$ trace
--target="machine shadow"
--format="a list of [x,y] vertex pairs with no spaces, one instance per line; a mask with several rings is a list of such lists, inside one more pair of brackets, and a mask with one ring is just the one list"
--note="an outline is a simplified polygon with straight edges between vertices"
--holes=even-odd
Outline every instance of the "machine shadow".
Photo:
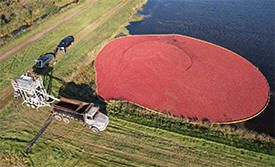
[[48,92],[52,93],[52,85],[53,87],[52,83],[53,79],[54,79],[62,83],[62,84],[65,83],[64,81],[58,78],[53,76],[52,73],[53,75],[53,70],[54,68],[50,66],[48,66],[44,68],[40,69],[41,68],[35,68],[37,67],[33,66],[33,72],[38,75],[42,77],[43,81],[43,84],[47,92],[50,93]]
[[102,112],[106,114],[107,103],[102,99],[102,98],[97,95],[96,90],[96,85],[93,81],[89,84],[82,83],[78,84],[74,82],[66,82],[63,80],[53,75],[53,67],[49,66],[49,67],[42,69],[38,69],[34,68],[33,71],[37,74],[41,75],[43,79],[43,83],[47,92],[53,92],[52,87],[53,89],[53,82],[54,80],[62,84],[62,86],[61,86],[56,94],[59,97],[64,97],[66,98],[78,100],[90,103],[94,103],[100,106],[101,113]]
[[101,98],[97,95],[96,90],[94,90],[92,85],[85,84],[81,83],[82,84],[77,84],[74,82],[68,82],[64,84],[63,85],[59,90],[59,96],[62,97],[78,100],[96,104],[100,106],[100,111],[106,114],[107,103]]
[[[93,82],[89,84],[83,84],[85,83],[78,84],[74,82],[66,82],[61,79],[57,77],[53,76],[53,67],[49,66],[49,67],[42,69],[36,69],[34,66],[33,71],[43,77],[43,81],[47,92],[52,92],[52,81],[55,80],[62,84],[58,92],[58,97],[64,97],[78,100],[87,102],[91,102],[95,103],[99,105],[102,112],[106,114],[107,103],[102,98],[97,95],[96,90],[96,84]],[[274,112],[275,112],[274,104],[275,98],[271,95],[269,104],[268,105],[264,112],[263,112],[256,117],[250,120],[243,122],[234,124],[230,124],[231,127],[243,128],[260,133],[263,133],[275,137],[275,116]],[[202,119],[203,122],[210,122],[206,119]],[[197,120],[197,118],[187,118],[193,120]]]

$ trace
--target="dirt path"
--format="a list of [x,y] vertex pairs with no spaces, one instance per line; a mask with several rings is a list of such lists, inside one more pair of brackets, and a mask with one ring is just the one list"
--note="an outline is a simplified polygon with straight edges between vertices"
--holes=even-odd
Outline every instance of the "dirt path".
[[81,7],[74,11],[73,13],[69,14],[63,18],[52,25],[41,31],[37,33],[33,36],[22,43],[18,45],[10,50],[4,53],[0,58],[0,62],[4,61],[6,59],[10,56],[14,54],[24,48],[28,45],[40,38],[47,33],[58,26],[59,25],[66,21],[70,19],[74,16],[78,14],[80,11],[84,10],[90,6],[95,2],[98,0],[91,0],[88,4]]
[[111,17],[121,8],[130,1],[126,0],[122,0],[120,3],[113,8],[107,12],[105,13],[96,20],[94,21],[90,24],[75,35],[76,41],[77,42],[78,42],[84,38],[86,37],[86,35],[93,31],[101,25],[107,20]]
[[[122,0],[121,2],[112,9],[105,13],[96,20],[90,23],[90,24],[75,35],[75,40],[74,44],[76,44],[84,38],[86,37],[86,35],[93,31],[101,25],[107,20],[111,17],[117,12],[120,11],[118,10],[130,1],[127,0]],[[82,7],[73,13],[69,15],[62,19],[63,20],[61,23],[61,20],[56,23],[50,27],[44,30],[48,30],[46,31],[42,34],[42,32],[41,32],[37,34],[20,45],[7,52],[2,56],[0,58],[0,62],[12,55],[41,37],[48,32],[60,24],[76,15],[79,11],[84,9],[88,7],[98,0],[91,0],[88,6]],[[1,99],[0,102],[0,108],[2,108],[13,96],[13,90],[11,86],[10,86],[6,88],[1,92],[8,92],[6,98]],[[36,38],[35,40],[33,39],[35,36]],[[5,56],[6,54],[6,58],[2,58]],[[37,36],[38,36],[40,37],[36,37]]]

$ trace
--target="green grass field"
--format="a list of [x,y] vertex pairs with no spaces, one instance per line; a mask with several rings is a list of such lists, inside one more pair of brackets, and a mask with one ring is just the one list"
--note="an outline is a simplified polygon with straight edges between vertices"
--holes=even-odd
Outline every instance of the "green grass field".
[[60,8],[68,4],[75,2],[74,0],[61,0],[57,1],[51,0],[29,1],[13,1],[6,0],[0,2],[1,15],[0,22],[1,27],[0,32],[0,37],[7,35],[11,35],[12,32],[17,29],[24,25],[26,26],[31,25],[34,21],[35,20],[47,16],[52,15],[58,12]]
[[[11,99],[0,110],[0,166],[170,166],[271,166],[275,166],[275,142],[273,138],[230,126],[215,125],[206,122],[192,121],[146,110],[132,104],[121,102],[108,102],[110,122],[106,130],[98,134],[93,134],[91,130],[85,127],[81,123],[74,121],[67,125],[65,123],[54,120],[32,148],[28,154],[23,153],[24,149],[41,128],[49,115],[50,108],[42,108],[37,111],[21,105],[21,99]],[[64,36],[71,35],[77,37],[74,45],[68,49],[66,57],[60,53],[57,57],[57,63],[44,72],[43,77],[45,88],[56,97],[60,95],[89,102],[96,100],[96,93],[95,74],[92,63],[100,49],[121,32],[127,33],[125,27],[136,10],[143,4],[145,0],[101,0],[96,2],[91,6],[45,35],[41,38],[0,64],[0,90],[2,94],[9,90],[10,84],[7,78],[12,77],[17,77],[33,66],[32,60],[42,54],[53,50],[58,43]],[[33,34],[55,22],[59,19],[80,7],[76,6],[71,9],[44,22],[30,31],[24,33],[17,39],[0,49],[0,53],[15,45],[18,41],[22,41],[28,38]]]
[[24,32],[19,34],[15,36],[13,40],[10,41],[4,45],[0,47],[0,53],[1,55],[5,52],[16,46],[22,42],[29,38],[35,34],[57,22],[59,20],[63,18],[67,15],[78,9],[83,6],[87,5],[89,2],[89,0],[84,0],[78,5],[73,5],[69,10],[63,11],[55,15],[50,16],[46,19],[41,20],[37,26],[33,26],[33,27],[26,30]]
[[[6,165],[49,166],[105,166],[103,165],[117,166],[195,166],[274,166],[274,153],[262,153],[259,151],[252,151],[248,149],[239,148],[204,138],[203,134],[199,137],[195,137],[175,132],[141,124],[136,121],[128,121],[114,114],[109,114],[110,118],[110,123],[108,127],[104,132],[97,134],[93,134],[90,129],[85,128],[80,122],[72,122],[68,125],[54,120],[50,126],[33,147],[28,155],[23,152],[24,148],[39,130],[42,126],[48,115],[47,109],[37,112],[37,111],[24,108],[17,103],[19,102],[13,99],[5,108],[1,110],[1,122],[0,155],[1,159],[0,164]],[[216,139],[226,140],[226,137],[220,137],[210,131],[204,136],[216,136]],[[198,128],[193,133],[206,133]],[[11,112],[15,109],[13,105],[17,105],[16,111]],[[145,121],[145,118],[140,118],[141,121]],[[234,139],[230,142],[237,142]],[[268,150],[266,147],[262,150]],[[13,118],[12,120],[6,118]]]
[[[0,64],[0,74],[2,82],[0,84],[0,90],[9,85],[8,78],[12,78],[17,77],[25,71],[33,66],[33,60],[37,58],[41,55],[54,50],[56,46],[59,42],[64,36],[73,35],[80,31],[87,26],[90,22],[94,21],[101,15],[108,10],[113,6],[119,2],[119,0],[115,0],[113,1],[99,1],[97,2],[89,8],[83,11],[72,19],[59,26],[36,41],[29,46],[17,53],[12,56]],[[68,66],[66,59],[67,60],[72,61],[71,59],[79,60],[90,50],[91,50],[100,42],[106,37],[102,36],[105,34],[99,35],[94,32],[91,34],[86,34],[86,38],[81,41],[82,43],[78,44],[72,48],[66,57],[63,57],[63,60],[57,63],[60,66]],[[71,72],[74,68],[67,68],[63,69],[66,73]],[[1,50],[5,50],[5,48],[1,48]],[[93,46],[89,46],[90,43]],[[101,28],[100,26],[99,32]],[[82,44],[85,43],[85,45]]]

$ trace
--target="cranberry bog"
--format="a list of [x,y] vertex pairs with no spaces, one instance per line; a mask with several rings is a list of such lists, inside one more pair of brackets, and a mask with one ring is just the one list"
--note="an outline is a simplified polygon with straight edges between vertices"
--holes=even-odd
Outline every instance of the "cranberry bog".
[[[92,63],[95,55],[90,53],[97,52],[97,48],[105,45],[106,39],[111,40],[117,33],[121,32],[121,26],[128,23],[130,14],[134,14],[136,5],[145,2],[142,0],[102,0],[96,2],[85,10],[51,31],[41,38],[1,63],[1,79],[0,86],[1,96],[0,117],[0,166],[170,166],[274,166],[274,139],[266,136],[239,129],[227,129],[227,125],[215,125],[205,122],[208,126],[200,126],[194,123],[182,122],[181,118],[173,117],[146,110],[142,110],[129,102],[129,108],[119,105],[108,103],[110,122],[106,130],[99,134],[94,135],[91,131],[80,123],[72,121],[69,125],[55,119],[26,155],[23,151],[44,124],[49,115],[50,108],[42,108],[38,111],[22,106],[20,99],[14,99],[9,95],[13,93],[9,88],[10,84],[5,78],[20,76],[25,71],[33,66],[32,59],[48,50],[52,50],[63,36],[68,33],[77,37],[77,41],[68,51],[67,56],[58,57],[57,63],[53,66],[54,70],[49,69],[44,78],[45,87],[56,96],[61,95],[70,98],[90,102],[97,98],[94,88],[95,75]],[[27,40],[38,31],[35,27],[17,37],[21,36],[10,47],[21,41]],[[59,16],[49,18],[49,22],[45,21],[45,27],[36,26],[40,30],[52,25],[63,17]],[[65,14],[69,14],[80,8],[72,8]]]
[[177,35],[143,35],[139,36],[122,37],[112,41],[100,52],[95,61],[95,64],[98,94],[106,100],[121,99],[137,104],[144,107],[164,113],[169,113],[175,116],[183,117],[198,120],[206,120],[217,123],[230,123],[243,121],[254,117],[261,113],[267,105],[269,100],[269,86],[265,78],[259,70],[248,61],[237,54],[226,49],[210,43],[189,37]]

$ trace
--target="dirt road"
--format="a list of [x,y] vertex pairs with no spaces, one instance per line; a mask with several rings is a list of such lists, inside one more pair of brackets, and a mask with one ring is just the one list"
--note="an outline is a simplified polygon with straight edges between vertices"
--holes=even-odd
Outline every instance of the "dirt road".
[[6,59],[10,56],[14,54],[24,48],[28,45],[40,38],[47,33],[58,26],[59,25],[66,21],[70,19],[74,16],[78,14],[80,11],[84,10],[90,6],[95,2],[98,0],[91,0],[88,4],[81,7],[76,10],[72,13],[69,14],[63,18],[52,25],[41,31],[36,34],[22,43],[18,45],[10,50],[4,53],[0,58],[0,62],[1,62]]
[[126,0],[122,0],[120,3],[113,8],[107,12],[105,13],[96,20],[83,29],[75,35],[76,41],[77,42],[84,38],[86,35],[87,34],[88,34],[93,31],[101,25],[107,20],[111,17],[121,8],[130,1]]
[[[111,10],[105,13],[96,20],[92,22],[86,27],[76,34],[75,35],[75,39],[74,45],[76,44],[84,38],[86,34],[88,34],[93,31],[101,25],[107,20],[119,11],[120,7],[121,8],[129,2],[128,0],[123,0],[118,4]],[[88,7],[98,0],[91,0],[89,4],[89,5],[80,8],[71,14],[67,16],[61,20],[41,32],[37,33],[36,35],[31,38],[30,38],[16,47],[6,53],[0,57],[0,62],[4,60],[13,54],[19,51],[25,47],[41,37],[54,28],[65,21],[71,18],[79,12],[84,9]],[[13,91],[11,86],[10,86],[6,88],[1,92],[10,92],[4,94],[10,94],[3,98],[1,96],[0,104],[0,108],[1,108],[13,97],[12,95]]]

